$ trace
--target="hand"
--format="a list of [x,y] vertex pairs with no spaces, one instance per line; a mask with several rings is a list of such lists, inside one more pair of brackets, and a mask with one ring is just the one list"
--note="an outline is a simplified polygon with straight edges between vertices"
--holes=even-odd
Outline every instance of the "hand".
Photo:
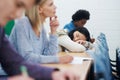
[[57,16],[51,18],[50,16],[50,24],[51,30],[51,34],[56,34],[56,31],[59,25],[59,23],[57,19]]
[[75,72],[70,70],[66,70],[66,71],[61,72],[63,71],[54,71],[52,74],[52,80],[80,80],[80,79],[79,75]]
[[59,57],[60,63],[70,63],[73,59],[73,57],[69,55],[67,55]]
[[77,40],[76,42],[83,45],[87,42],[83,40]]
[[9,80],[35,80],[31,78],[23,75],[18,75],[16,76],[14,76],[7,79]]
[[91,38],[91,43],[94,43],[95,42],[95,38]]

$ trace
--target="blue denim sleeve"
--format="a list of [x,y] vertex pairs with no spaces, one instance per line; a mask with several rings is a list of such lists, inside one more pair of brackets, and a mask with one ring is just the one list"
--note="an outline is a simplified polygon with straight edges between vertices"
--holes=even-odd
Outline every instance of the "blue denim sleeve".
[[94,50],[88,50],[87,53],[91,55],[94,59],[94,63],[95,73],[102,73],[104,77],[105,80],[112,80],[112,76],[111,72],[112,74],[111,67],[109,59],[109,51],[106,39],[105,34],[101,33],[97,38],[96,43],[94,45]]

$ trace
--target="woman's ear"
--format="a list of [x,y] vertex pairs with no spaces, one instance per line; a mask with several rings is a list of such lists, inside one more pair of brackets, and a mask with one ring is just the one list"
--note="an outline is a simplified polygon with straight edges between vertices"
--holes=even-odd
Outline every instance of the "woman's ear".
[[43,11],[42,7],[38,6],[38,10],[40,11],[37,12],[42,13]]

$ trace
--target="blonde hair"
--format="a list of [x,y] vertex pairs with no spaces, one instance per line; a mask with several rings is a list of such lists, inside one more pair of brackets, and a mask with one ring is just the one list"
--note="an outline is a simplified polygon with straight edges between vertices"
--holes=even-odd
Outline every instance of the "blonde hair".
[[41,21],[43,20],[39,18],[41,17],[38,11],[38,7],[45,5],[43,4],[48,0],[41,0],[40,3],[37,3],[39,4],[34,6],[30,9],[25,11],[25,15],[28,17],[32,26],[33,28],[33,26],[37,28],[42,25],[44,21]]

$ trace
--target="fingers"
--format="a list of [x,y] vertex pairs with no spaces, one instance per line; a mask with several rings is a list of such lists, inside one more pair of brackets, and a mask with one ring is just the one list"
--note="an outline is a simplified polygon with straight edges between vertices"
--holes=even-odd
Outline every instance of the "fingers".
[[87,42],[83,40],[77,40],[74,42],[76,42],[83,45],[84,44]]
[[66,71],[64,75],[66,78],[66,80],[80,80],[80,76],[72,70],[68,70],[70,71]]
[[58,19],[57,18],[57,16],[53,17],[50,17],[50,21]]
[[60,63],[69,63],[73,60],[73,56],[67,55],[59,57]]
[[51,34],[56,34],[56,31],[59,25],[59,23],[57,19],[57,16],[53,17],[50,17],[50,24]]
[[50,17],[50,26],[53,27],[59,26],[59,23],[57,19],[57,16],[53,17]]
[[52,80],[66,80],[64,75],[63,72],[59,71],[54,71],[52,74]]
[[52,80],[80,80],[80,75],[73,70],[69,69],[71,70],[59,71],[53,71],[52,74]]
[[73,56],[68,55],[68,62],[66,63],[70,63],[73,59]]
[[75,80],[74,77],[74,75],[69,72],[69,73],[66,74],[66,80]]

